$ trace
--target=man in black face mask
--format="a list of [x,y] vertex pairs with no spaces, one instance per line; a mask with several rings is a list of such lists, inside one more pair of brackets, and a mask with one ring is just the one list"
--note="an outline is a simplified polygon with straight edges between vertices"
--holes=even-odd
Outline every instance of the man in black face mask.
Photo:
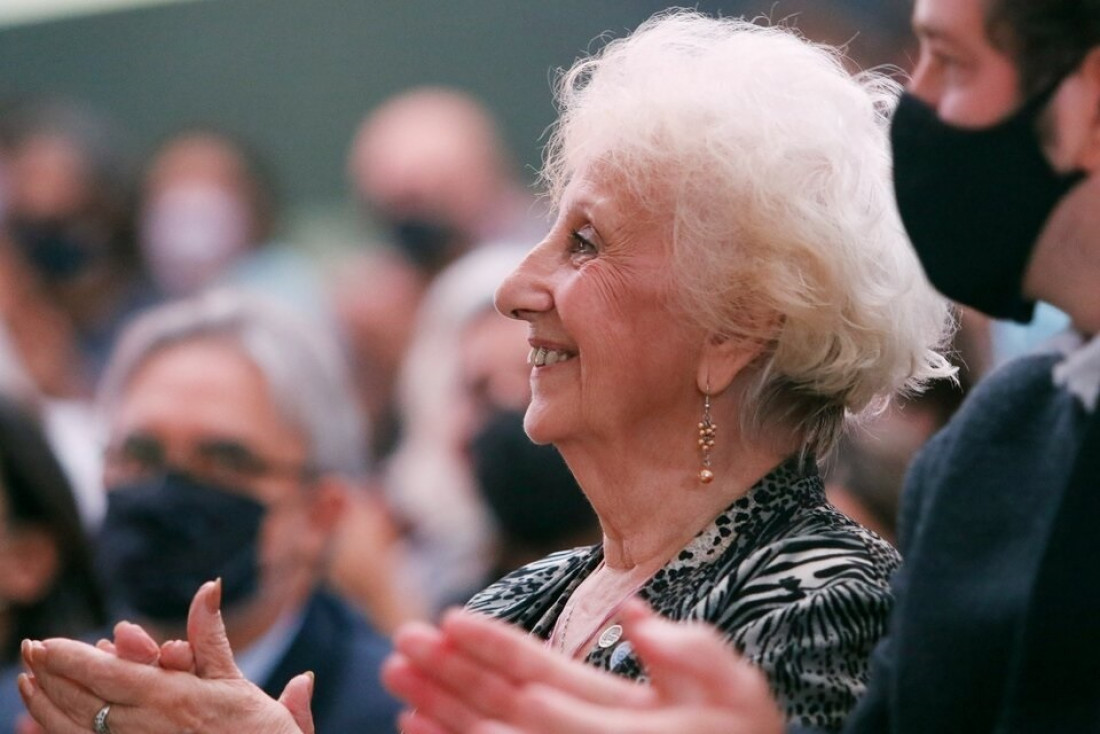
[[1100,371],[1100,233],[1095,220],[1100,158],[1100,1],[1084,0],[916,0],[912,22],[921,47],[920,61],[892,122],[896,193],[902,218],[928,276],[945,295],[995,317],[1029,321],[1035,301],[1047,301],[1068,314],[1074,327],[1047,351],[1010,364],[981,383],[950,426],[930,442],[912,468],[901,515],[904,568],[895,582],[896,602],[891,637],[877,652],[869,696],[849,725],[858,732],[1100,731],[1100,588],[1097,584],[1095,524],[1100,520],[1100,418],[1096,413]]
[[128,330],[106,373],[101,396],[110,433],[105,472],[109,507],[98,538],[97,562],[118,616],[143,622],[159,639],[186,638],[186,620],[191,598],[202,583],[219,577],[228,640],[245,652],[237,658],[244,675],[276,696],[292,677],[310,669],[315,675],[314,710],[318,732],[394,732],[397,705],[377,684],[378,669],[390,646],[343,601],[320,589],[326,549],[354,478],[363,473],[362,428],[337,347],[271,307],[224,291],[150,311]]

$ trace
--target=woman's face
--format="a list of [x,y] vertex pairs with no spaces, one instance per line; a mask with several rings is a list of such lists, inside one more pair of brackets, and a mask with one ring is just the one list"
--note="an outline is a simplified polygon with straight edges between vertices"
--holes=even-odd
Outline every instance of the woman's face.
[[703,403],[697,388],[697,363],[704,336],[674,304],[670,236],[672,218],[644,211],[607,178],[590,169],[577,175],[564,193],[556,222],[544,240],[536,246],[497,291],[497,308],[503,313],[529,322],[532,401],[526,415],[525,428],[534,441],[562,446],[574,441],[655,439],[671,425],[691,422]]

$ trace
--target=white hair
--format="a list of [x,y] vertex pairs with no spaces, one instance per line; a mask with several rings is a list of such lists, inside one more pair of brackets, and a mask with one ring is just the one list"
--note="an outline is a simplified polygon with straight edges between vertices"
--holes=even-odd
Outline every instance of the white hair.
[[139,317],[125,332],[109,363],[97,398],[101,409],[108,416],[117,408],[132,377],[148,359],[166,348],[194,341],[220,338],[232,344],[259,369],[265,380],[272,399],[282,418],[307,437],[310,466],[320,474],[335,473],[350,477],[361,477],[366,471],[365,421],[358,409],[344,357],[334,337],[324,330],[312,328],[279,306],[257,296],[223,288],[152,309]]
[[882,406],[892,393],[915,391],[931,379],[952,376],[953,369],[940,351],[953,328],[949,307],[927,283],[903,232],[892,193],[887,123],[898,93],[897,83],[873,73],[850,76],[837,49],[808,42],[790,30],[674,9],[654,16],[626,38],[613,41],[561,74],[556,88],[560,114],[547,148],[542,178],[554,202],[581,168],[594,165],[624,187],[623,193],[668,222],[679,295],[687,316],[718,335],[766,344],[742,403],[741,422],[746,429],[779,428],[793,432],[804,448],[823,456],[835,445],[847,416]]

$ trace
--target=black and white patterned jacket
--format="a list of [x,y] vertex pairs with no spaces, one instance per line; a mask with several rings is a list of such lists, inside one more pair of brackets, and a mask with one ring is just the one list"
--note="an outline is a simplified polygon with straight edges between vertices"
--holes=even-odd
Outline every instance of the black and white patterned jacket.
[[[674,620],[702,620],[719,628],[737,648],[764,670],[790,721],[826,730],[838,730],[866,686],[868,654],[885,631],[892,600],[888,588],[889,577],[899,564],[899,554],[885,541],[832,508],[826,501],[822,482],[813,463],[789,460],[764,477],[743,497],[732,504],[643,586],[639,593],[659,614]],[[592,546],[558,553],[513,572],[473,597],[468,608],[511,622],[547,639],[572,592],[602,562],[602,547]],[[608,647],[593,646],[586,658],[587,663],[638,680],[646,677],[626,638]]]

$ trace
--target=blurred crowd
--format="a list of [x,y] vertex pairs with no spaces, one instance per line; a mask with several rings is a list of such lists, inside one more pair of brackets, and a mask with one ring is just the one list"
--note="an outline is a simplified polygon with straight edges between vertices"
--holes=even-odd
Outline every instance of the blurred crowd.
[[[365,428],[356,447],[363,471],[339,471],[345,480],[331,521],[317,522],[318,510],[302,521],[318,529],[314,548],[285,554],[304,561],[303,594],[291,596],[287,613],[263,615],[238,639],[245,654],[304,612],[317,589],[328,589],[365,616],[381,639],[405,619],[434,618],[499,576],[555,550],[599,541],[596,520],[555,448],[529,443],[521,419],[528,399],[527,325],[495,313],[493,290],[549,226],[538,201],[521,180],[487,107],[461,90],[414,87],[378,105],[348,137],[347,178],[350,193],[374,237],[335,263],[313,260],[301,243],[285,242],[277,171],[249,141],[216,126],[191,126],[171,133],[140,161],[109,117],[73,100],[20,99],[0,109],[0,592],[0,646],[5,664],[15,663],[20,638],[95,634],[134,611],[156,619],[163,590],[134,590],[139,573],[97,572],[95,559],[105,555],[147,568],[171,568],[171,542],[119,550],[118,538],[153,515],[185,512],[168,499],[162,508],[125,508],[134,472],[111,473],[120,460],[157,475],[207,479],[228,476],[253,488],[263,472],[242,469],[256,446],[225,444],[218,427],[243,421],[242,431],[279,428],[241,408],[203,423],[203,405],[185,395],[165,430],[193,431],[184,449],[173,452],[165,436],[146,446],[122,429],[148,385],[195,387],[150,370],[173,355],[175,368],[218,382],[225,355],[148,345],[157,362],[117,353],[121,337],[149,320],[162,326],[186,313],[261,302],[259,322],[287,317],[333,349],[348,377],[346,404]],[[855,427],[827,467],[832,502],[882,536],[892,540],[902,477],[915,451],[951,416],[967,389],[998,361],[1023,347],[1000,341],[982,316],[963,312],[956,350],[962,388],[947,384],[888,407],[875,421]],[[290,336],[255,344],[240,335],[241,352],[264,377],[273,421],[286,420],[286,435],[307,437],[300,464],[321,477],[327,470],[306,412],[341,426],[339,415],[314,400],[320,373],[292,370],[300,346]],[[140,362],[106,400],[100,387],[108,365],[126,358]],[[193,561],[196,580],[230,573],[227,557]],[[251,456],[266,473],[289,461],[293,447],[276,445],[274,455]],[[263,359],[285,366],[292,384],[277,385]],[[263,595],[263,583],[243,577],[238,594]],[[215,501],[197,514],[243,513]],[[227,382],[214,387],[238,398],[244,389]],[[275,501],[255,494],[273,523]]]

